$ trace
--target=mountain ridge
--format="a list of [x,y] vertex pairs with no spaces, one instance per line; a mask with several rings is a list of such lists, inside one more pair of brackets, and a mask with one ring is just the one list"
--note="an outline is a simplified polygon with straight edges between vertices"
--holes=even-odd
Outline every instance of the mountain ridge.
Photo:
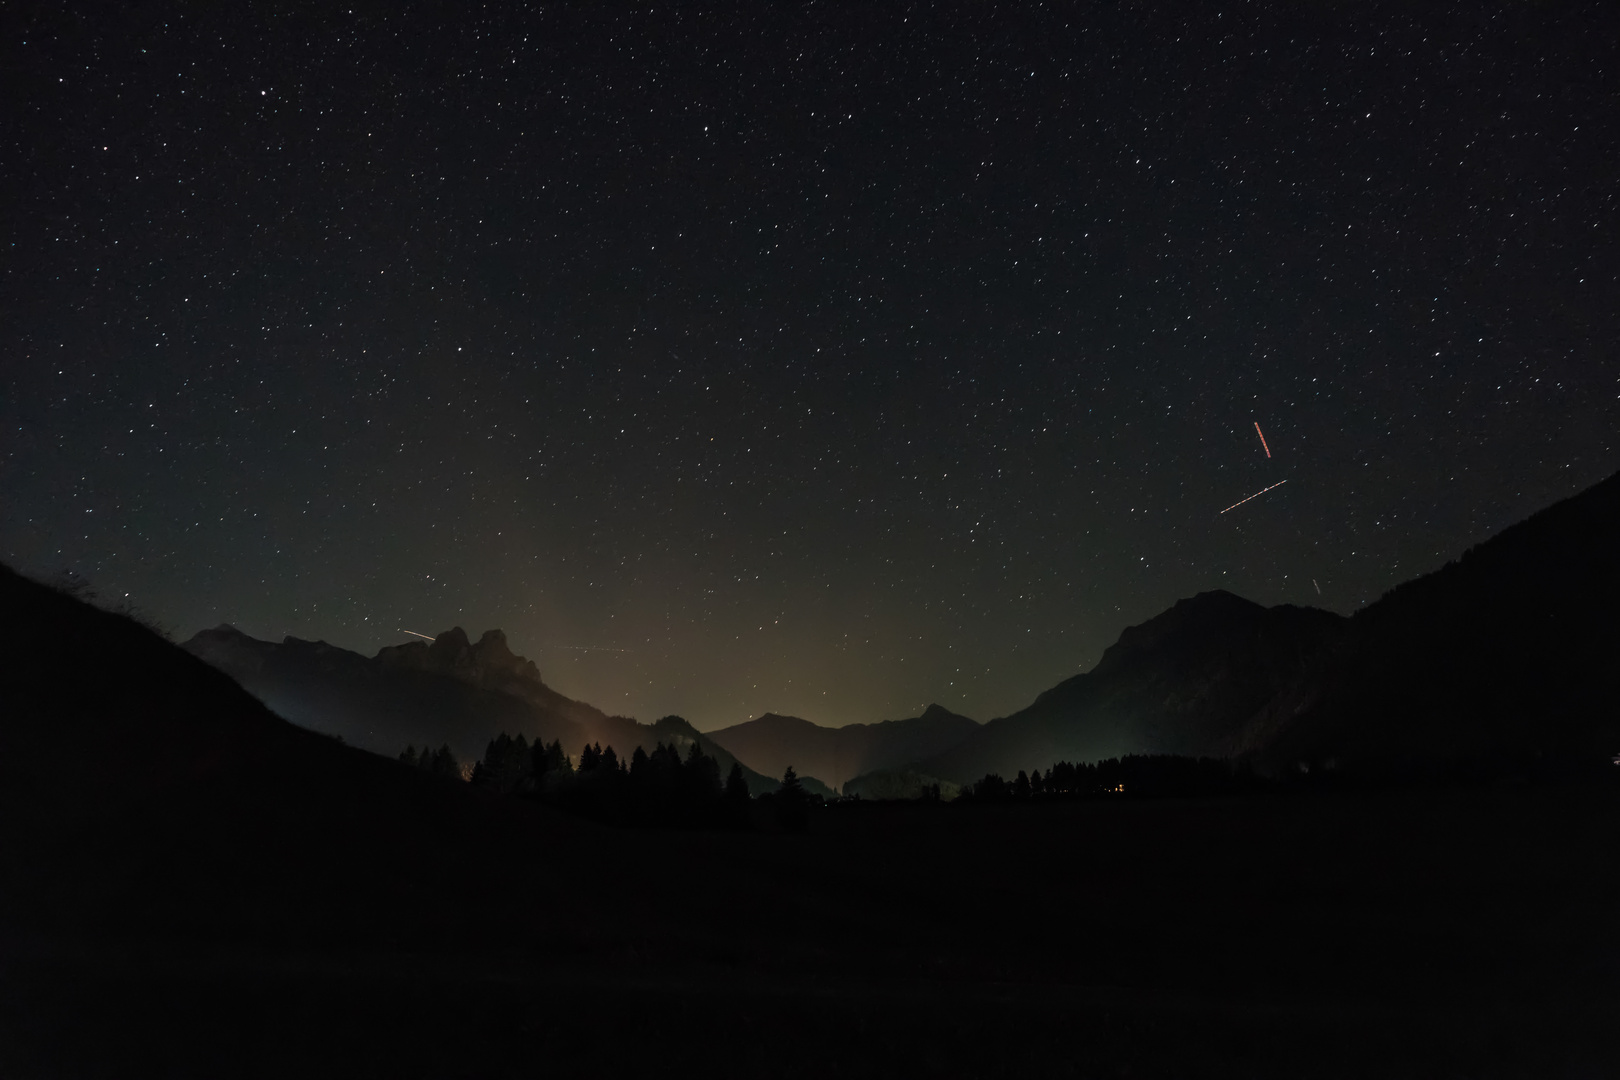
[[[279,715],[302,727],[340,737],[350,744],[393,758],[409,745],[432,746],[447,744],[461,761],[478,760],[489,742],[501,734],[562,743],[566,753],[576,756],[584,743],[611,745],[626,759],[637,746],[649,751],[659,742],[699,746],[727,771],[737,758],[682,718],[671,716],[648,725],[566,697],[544,683],[534,662],[512,653],[501,630],[486,631],[475,644],[460,626],[440,633],[431,643],[419,641],[384,647],[372,658],[337,646],[290,637],[279,643],[258,640],[227,624],[194,635],[180,647],[231,676]],[[774,791],[781,781],[742,765],[752,794]],[[831,793],[816,777],[802,777],[808,791]]]
[[1620,752],[1620,719],[1614,715],[1611,667],[1620,646],[1620,568],[1613,554],[1620,545],[1620,472],[1492,535],[1433,572],[1403,582],[1351,617],[1349,634],[1302,680],[1245,725],[1228,750],[1270,770],[1330,760],[1400,768],[1422,761],[1480,759],[1596,760]]
[[1091,671],[1079,673],[1039,694],[1027,708],[991,721],[960,744],[915,765],[920,772],[963,784],[993,772],[1009,774],[1032,767],[1045,769],[1058,760],[1091,761],[1137,753],[1213,756],[1230,740],[1232,730],[1290,682],[1315,647],[1341,633],[1346,619],[1331,612],[1285,605],[1269,609],[1220,589],[1182,600],[1149,620],[1126,628]]
[[1271,773],[1323,764],[1371,769],[1433,767],[1437,762],[1494,761],[1493,770],[1537,758],[1594,761],[1620,750],[1620,719],[1613,719],[1605,670],[1620,647],[1620,572],[1612,553],[1620,544],[1620,472],[1476,544],[1440,569],[1403,582],[1349,617],[1291,604],[1267,608],[1223,590],[1200,593],[1123,632],[1094,667],[1042,692],[1025,709],[990,721],[955,747],[915,764],[914,771],[964,784],[993,773],[1137,754],[1231,757]]
[[935,704],[931,704],[916,717],[828,728],[798,717],[769,713],[740,724],[709,732],[709,737],[761,772],[775,774],[789,765],[810,772],[837,789],[856,776],[883,769],[901,767],[955,744],[979,727],[978,722]]

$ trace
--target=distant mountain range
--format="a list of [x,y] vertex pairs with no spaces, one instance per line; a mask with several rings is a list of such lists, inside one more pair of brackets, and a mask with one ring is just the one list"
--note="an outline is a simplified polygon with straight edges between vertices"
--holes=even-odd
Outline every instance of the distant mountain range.
[[[527,800],[512,800],[374,755],[280,718],[230,677],[129,618],[103,611],[0,567],[0,734],[0,850],[5,852],[4,886],[0,888],[0,942],[7,946],[7,978],[15,971],[11,941],[36,941],[41,931],[98,942],[121,935],[156,941],[257,942],[266,948],[418,949],[467,940],[480,919],[515,927],[530,919],[596,940],[628,924],[658,925],[662,906],[638,902],[651,890],[640,869],[663,857],[663,845],[604,844],[601,827]],[[672,940],[687,925],[652,931]],[[652,880],[674,880],[673,868]]]
[[1303,762],[1386,763],[1481,759],[1578,763],[1610,760],[1620,749],[1620,711],[1615,702],[1616,659],[1620,643],[1620,473],[1484,541],[1441,569],[1401,585],[1350,618],[1347,632],[1318,654],[1301,677],[1236,728],[1224,750],[1271,770]]
[[1023,710],[979,727],[953,746],[907,764],[914,784],[932,777],[965,784],[985,775],[1130,754],[1160,753],[1245,759],[1264,772],[1319,766],[1402,770],[1440,762],[1600,762],[1620,750],[1620,711],[1614,706],[1614,658],[1620,651],[1620,477],[1619,473],[1484,542],[1440,570],[1402,585],[1349,618],[1309,608],[1260,606],[1225,592],[1202,593],[1123,633],[1094,669],[1049,689]]
[[[636,1069],[670,1071],[669,1047],[696,1046],[674,1071],[712,1068],[715,1046],[690,1039],[693,1014],[741,1017],[751,1039],[739,1060],[804,1064],[801,1048],[828,1042],[827,1031],[873,1033],[809,1062],[819,1073],[892,1046],[880,1072],[913,1073],[918,1056],[988,1073],[1036,1036],[1063,1041],[1064,1056],[1034,1062],[1050,1072],[1091,1051],[1105,1027],[1073,1025],[1124,994],[1130,1007],[1109,1071],[1185,1072],[1141,1056],[1144,1038],[1184,1039],[1163,1017],[1190,1014],[1213,1054],[1238,1036],[1288,1053],[1209,1058],[1231,1073],[1286,1071],[1315,1052],[1298,1032],[1320,1032],[1330,1054],[1367,1037],[1366,1016],[1391,1016],[1391,986],[1419,1005],[1413,1039],[1438,1042],[1429,1073],[1497,1052],[1478,1038],[1480,1001],[1509,1017],[1554,1008],[1548,1046],[1568,1047],[1569,1015],[1590,1016],[1581,1047],[1607,1045],[1603,1017],[1586,1006],[1612,989],[1613,791],[1425,793],[1420,797],[1232,800],[825,810],[807,837],[762,830],[699,833],[606,828],[547,805],[411,768],[286,722],[229,677],[132,620],[100,610],[0,568],[0,933],[0,993],[21,1006],[0,1012],[6,1076],[174,1072],[175,1060],[215,1075],[289,1041],[305,1049],[261,1072],[320,1075],[387,1051],[394,1072],[522,1072],[559,1046],[585,1047],[561,1063],[600,1072],[602,1016],[665,1024]],[[955,1029],[991,1034],[982,1058],[965,1057],[937,1040]],[[1513,1060],[1565,1063],[1525,1044],[1514,1027]],[[1277,1000],[1302,1002],[1265,1027],[1233,1027],[1249,1015],[1278,1016]],[[1350,1013],[1342,1028],[1313,1027],[1312,1016]],[[1437,1015],[1458,1015],[1460,1027],[1432,1036]],[[19,1036],[62,1047],[36,1058]],[[1484,690],[1512,695],[1510,670]],[[1584,644],[1567,653],[1571,664],[1598,654]],[[1355,1072],[1387,1072],[1394,1053]],[[875,782],[873,798],[904,792]]]
[[[659,743],[685,748],[695,742],[727,771],[736,757],[678,716],[647,725],[565,697],[545,684],[533,662],[512,653],[501,630],[490,630],[473,643],[459,626],[433,639],[384,648],[373,658],[327,644],[289,637],[280,643],[257,640],[227,625],[198,633],[182,647],[233,678],[282,717],[311,730],[341,737],[349,744],[393,757],[409,745],[437,747],[447,743],[461,761],[478,761],[488,742],[503,732],[529,740],[560,741],[568,754],[576,757],[587,742],[611,746],[624,758],[638,746],[650,751]],[[781,777],[760,774],[744,762],[744,774],[755,795],[777,789]],[[809,791],[832,794],[816,777],[802,778]]]
[[910,719],[830,728],[774,713],[704,735],[677,717],[646,725],[567,698],[545,685],[533,663],[513,654],[499,630],[472,642],[458,627],[433,640],[384,648],[373,659],[319,642],[255,640],[228,626],[198,634],[184,647],[230,675],[287,719],[391,756],[408,743],[449,746],[469,761],[499,732],[561,742],[571,754],[590,741],[619,749],[696,742],[725,766],[740,760],[754,792],[771,791],[790,764],[814,792],[833,788],[889,795],[970,783],[984,776],[1136,753],[1236,758],[1264,772],[1313,767],[1403,768],[1438,760],[1593,761],[1620,751],[1620,713],[1613,705],[1612,659],[1620,650],[1620,478],[1619,474],[1483,542],[1446,567],[1400,586],[1350,618],[1294,605],[1266,608],[1226,592],[1202,593],[1121,634],[1095,667],[1042,693],[1025,709],[982,725],[936,705]]
[[870,724],[852,724],[837,728],[822,727],[800,718],[772,714],[708,733],[709,737],[755,769],[779,777],[787,766],[813,775],[837,789],[854,776],[901,765],[937,754],[961,743],[980,727],[977,722],[933,703],[918,717]]
[[1046,768],[1058,760],[1089,761],[1135,753],[1218,755],[1231,743],[1234,727],[1260,710],[1301,676],[1314,656],[1340,639],[1349,620],[1320,610],[1287,606],[1268,609],[1226,592],[1208,592],[1180,602],[1144,624],[1126,629],[1092,671],[1077,675],[1038,696],[1031,705],[1010,716],[987,723],[953,747],[916,762],[920,772],[964,784],[992,772],[1010,776],[1020,769]]

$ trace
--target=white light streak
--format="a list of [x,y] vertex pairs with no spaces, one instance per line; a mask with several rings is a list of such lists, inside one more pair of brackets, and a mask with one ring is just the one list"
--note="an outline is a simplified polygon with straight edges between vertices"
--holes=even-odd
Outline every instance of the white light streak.
[[1224,514],[1235,508],[1276,488],[1287,482],[1286,478],[1245,498],[1223,510],[1219,513]]

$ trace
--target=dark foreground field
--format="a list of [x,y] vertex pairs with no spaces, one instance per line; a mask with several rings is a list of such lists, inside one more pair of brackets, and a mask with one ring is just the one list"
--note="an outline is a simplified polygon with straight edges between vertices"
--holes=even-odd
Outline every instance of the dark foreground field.
[[0,1076],[540,1075],[552,1070],[609,1074],[699,1069],[729,1075],[1607,1076],[1620,1072],[1619,790],[1599,782],[1372,792],[1281,791],[1208,801],[1132,800],[1069,803],[841,805],[818,811],[808,833],[617,830],[385,760],[284,723],[227,677],[136,624],[0,571],[0,926]]
[[[35,892],[47,902],[10,918],[0,996],[0,1075],[524,1075],[702,1070],[725,1075],[1609,1076],[1620,1066],[1620,856],[1620,801],[1610,789],[1521,788],[1258,796],[1225,800],[992,806],[868,805],[826,809],[808,835],[617,832],[496,804],[500,834],[450,857],[428,884],[395,877],[386,860],[347,867],[316,835],[320,821],[276,820],[274,837],[305,836],[304,849],[235,862],[219,854],[150,871],[147,859],[119,863],[112,849],[141,849],[133,832],[79,833],[84,859]],[[215,836],[187,829],[196,851],[257,850],[253,836]],[[168,829],[155,810],[128,829]]]

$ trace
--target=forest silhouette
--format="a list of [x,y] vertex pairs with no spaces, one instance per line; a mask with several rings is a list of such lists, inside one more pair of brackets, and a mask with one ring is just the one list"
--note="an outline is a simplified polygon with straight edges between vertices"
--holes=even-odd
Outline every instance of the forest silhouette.
[[570,758],[559,740],[529,742],[521,733],[515,737],[503,733],[488,743],[483,757],[466,771],[445,745],[434,751],[407,746],[400,756],[401,763],[447,779],[467,779],[474,788],[541,804],[596,821],[622,827],[747,830],[769,821],[787,832],[807,829],[812,807],[825,804],[822,795],[807,793],[790,765],[776,791],[753,797],[741,766],[734,761],[723,781],[719,762],[694,741],[688,742],[684,758],[678,745],[658,743],[650,753],[637,745],[626,760],[610,746],[586,743],[577,757]]

